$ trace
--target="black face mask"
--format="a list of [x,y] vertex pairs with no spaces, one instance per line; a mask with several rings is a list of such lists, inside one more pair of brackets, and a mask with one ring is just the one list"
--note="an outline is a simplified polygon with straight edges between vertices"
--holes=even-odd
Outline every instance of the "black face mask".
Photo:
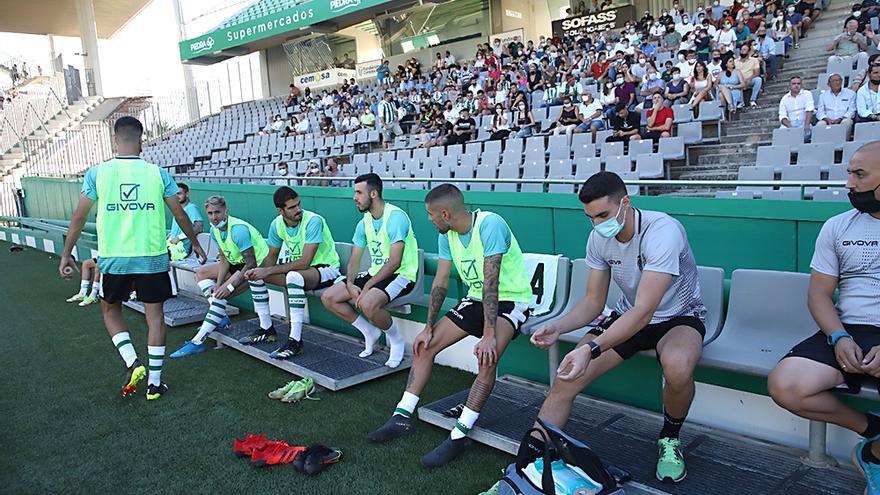
[[880,79],[870,79],[871,83],[876,85],[880,84]]
[[876,198],[875,193],[880,186],[872,190],[860,192],[851,191],[848,194],[849,199],[853,207],[860,212],[870,214],[880,212],[880,201]]

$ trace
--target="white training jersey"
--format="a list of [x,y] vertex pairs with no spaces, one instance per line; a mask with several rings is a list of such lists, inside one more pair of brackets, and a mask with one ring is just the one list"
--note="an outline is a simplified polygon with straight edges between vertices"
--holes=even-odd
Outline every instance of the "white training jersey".
[[868,214],[852,209],[826,221],[817,237],[814,254],[810,266],[815,271],[838,278],[839,297],[836,306],[841,323],[880,326],[880,220]]
[[695,316],[705,321],[706,309],[702,300],[696,263],[687,239],[687,234],[680,222],[664,213],[634,209],[635,234],[627,243],[622,243],[615,238],[603,238],[593,231],[588,238],[586,262],[594,270],[611,270],[611,278],[623,292],[614,309],[621,315],[635,305],[637,290],[644,270],[672,274],[672,281],[652,317],[651,324],[660,323],[679,316]]

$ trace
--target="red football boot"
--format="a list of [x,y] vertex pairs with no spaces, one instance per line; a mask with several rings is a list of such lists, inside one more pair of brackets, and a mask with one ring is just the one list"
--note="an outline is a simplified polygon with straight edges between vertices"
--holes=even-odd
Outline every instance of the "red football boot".
[[244,440],[234,439],[234,443],[233,452],[236,457],[241,458],[251,456],[255,450],[262,449],[270,441],[266,438],[266,434],[262,433],[258,435],[248,434]]
[[264,449],[260,450],[254,451],[252,457],[252,462],[255,466],[260,467],[271,465],[284,464],[291,463],[299,455],[307,449],[303,446],[290,446],[285,442],[277,442],[279,443],[267,445]]

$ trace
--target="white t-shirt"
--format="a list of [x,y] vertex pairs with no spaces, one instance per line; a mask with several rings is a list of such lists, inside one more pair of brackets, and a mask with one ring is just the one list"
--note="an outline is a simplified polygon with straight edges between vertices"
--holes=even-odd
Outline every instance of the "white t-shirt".
[[836,306],[841,322],[847,324],[860,324],[880,327],[880,220],[868,214],[852,209],[831,218],[825,222],[817,238],[813,257],[810,266],[818,272],[838,278],[839,297]]
[[727,51],[732,48],[735,44],[736,40],[736,34],[733,29],[726,30],[728,31],[722,30],[717,32],[716,40],[719,46],[719,49],[723,52]]
[[[603,108],[602,104],[597,100],[593,99],[589,105],[582,103],[579,106],[579,110],[584,119],[594,119],[593,115],[598,111],[601,112]],[[597,117],[594,118],[598,120],[603,119],[601,114]]]
[[[696,263],[683,226],[675,219],[664,213],[644,210],[634,210],[636,225],[635,234],[628,242],[622,243],[615,238],[603,238],[593,231],[588,238],[586,260],[591,269],[606,271],[610,269],[612,279],[623,292],[614,309],[621,314],[634,307],[637,292],[643,270],[671,274],[672,281],[651,319],[651,324],[660,323],[679,316],[695,316],[705,321],[706,309],[702,300]],[[643,262],[643,268],[639,268],[639,257]]]
[[707,70],[713,81],[717,81],[721,73],[724,72],[724,68],[722,67],[721,62],[717,63],[713,61],[707,65]]

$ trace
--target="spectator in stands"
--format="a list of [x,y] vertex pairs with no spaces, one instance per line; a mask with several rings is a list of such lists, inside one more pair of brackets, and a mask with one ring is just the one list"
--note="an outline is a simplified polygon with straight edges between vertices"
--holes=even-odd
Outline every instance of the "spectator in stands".
[[[664,95],[666,90],[666,84],[658,72],[651,66],[645,78],[645,81],[641,88],[640,93],[643,102],[650,102],[654,94]],[[637,109],[641,113],[641,107],[645,106],[641,103]]]
[[[326,178],[333,178],[338,177],[340,173],[336,160],[333,158],[328,158],[325,165],[322,176]],[[345,181],[337,180],[326,180],[321,182],[321,186],[328,187],[343,187],[346,185]]]
[[348,111],[343,113],[342,121],[341,119],[340,124],[340,131],[343,133],[349,133],[357,131],[360,127],[360,122],[358,118],[354,116]]
[[829,91],[824,91],[820,94],[816,114],[818,121],[827,125],[843,125],[846,129],[846,135],[850,136],[856,111],[856,94],[852,90],[842,87],[843,83],[843,78],[838,74],[831,74],[828,78]]
[[875,122],[880,120],[880,64],[874,64],[869,67],[868,78],[868,84],[862,85],[857,94],[857,102],[858,122]]
[[563,107],[559,115],[553,125],[553,135],[557,135],[564,134],[570,137],[582,122],[582,118],[578,109],[573,103],[571,98],[567,96],[563,98]]
[[621,73],[616,75],[614,93],[618,103],[623,103],[627,105],[629,111],[633,111],[638,104],[636,97],[636,86],[631,82],[625,80],[625,76]]
[[667,25],[666,32],[663,38],[661,47],[662,51],[674,53],[678,52],[682,38],[681,34],[678,33],[673,25]]
[[636,79],[636,81],[640,82],[644,79],[648,72],[649,66],[647,57],[643,55],[638,59],[638,63],[630,67],[630,72],[632,76]]
[[860,411],[841,401],[831,390],[841,386],[856,394],[863,387],[875,387],[880,374],[880,318],[877,311],[877,275],[880,271],[880,248],[876,243],[880,213],[880,143],[875,141],[859,148],[847,164],[849,196],[853,209],[830,218],[823,226],[816,240],[807,295],[809,311],[819,328],[818,332],[794,346],[776,366],[768,378],[768,391],[777,404],[800,417],[841,426],[861,436],[853,452],[853,459],[867,480],[866,494],[876,494],[880,488],[880,415]]
[[351,70],[355,69],[355,61],[350,57],[348,53],[344,53],[343,55],[343,59],[342,63],[345,68]]
[[740,58],[734,62],[737,69],[743,77],[746,86],[751,88],[750,106],[757,107],[757,100],[761,92],[763,80],[760,74],[760,62],[755,58],[751,56],[751,50],[749,45],[744,45],[740,50]]
[[880,64],[880,54],[874,54],[869,57],[868,64],[865,68],[861,70],[855,75],[851,77],[851,84],[850,88],[854,91],[858,91],[863,83],[867,80],[867,76],[869,71],[872,66]]
[[693,93],[689,105],[695,109],[698,117],[700,103],[704,101],[712,101],[714,92],[712,79],[705,64],[698,62],[695,67],[690,83]]
[[301,93],[300,89],[293,84],[289,84],[289,93],[285,103],[285,107],[290,107],[299,104],[299,100]]
[[735,59],[732,57],[727,59],[725,66],[725,71],[720,74],[718,81],[718,87],[722,104],[726,105],[728,110],[729,114],[733,114],[738,109],[743,107],[743,90],[747,85],[743,76],[736,66]]
[[813,98],[810,92],[806,90],[802,90],[802,81],[799,76],[795,76],[790,79],[790,92],[783,96],[780,101],[778,113],[781,124],[781,128],[803,128],[806,140],[809,140],[811,136],[811,127],[814,110],[814,103]]
[[279,162],[276,168],[276,178],[274,182],[275,185],[288,185],[290,181],[289,180],[290,174],[288,168],[288,164],[285,162]]
[[776,41],[782,41],[784,44],[785,54],[785,58],[789,58],[789,51],[794,42],[793,39],[793,28],[792,24],[788,18],[784,9],[778,9],[770,26],[772,38]]
[[386,78],[390,78],[391,73],[389,61],[384,59],[377,68],[377,80],[380,85],[384,84]]
[[535,128],[536,122],[532,113],[528,107],[527,103],[525,101],[518,103],[513,115],[513,124],[517,138],[523,138],[531,136]]
[[844,22],[844,25],[848,24],[851,21],[855,21],[857,24],[857,31],[862,32],[865,28],[865,27],[870,25],[870,15],[864,15],[863,9],[863,5],[860,3],[854,3],[851,8],[851,15],[846,18]]
[[[611,64],[608,62],[606,52],[600,52],[596,61],[590,65],[590,70],[595,81],[600,81],[606,77]],[[546,68],[545,71],[546,74]]]
[[583,88],[581,85],[573,75],[569,75],[563,83],[559,87],[558,99],[568,97],[574,102],[579,100],[581,95],[583,92]]
[[825,51],[834,53],[828,61],[848,58],[856,65],[867,62],[867,51],[868,47],[867,42],[864,36],[857,32],[858,22],[854,19],[850,19],[845,26],[844,32],[835,36],[832,42]]
[[383,137],[383,148],[387,150],[389,142],[396,136],[399,136],[404,134],[399,123],[398,109],[396,104],[393,101],[393,95],[390,91],[386,91],[383,99],[378,108],[378,125]]
[[446,145],[455,144],[464,144],[472,139],[477,129],[476,121],[470,116],[470,112],[467,108],[463,108],[460,112],[460,117],[455,123],[451,133],[447,138],[445,142]]
[[494,108],[494,113],[492,117],[492,132],[488,140],[499,140],[507,138],[511,132],[511,128],[508,117],[505,113],[504,108],[501,104],[496,104]]
[[335,126],[332,119],[329,117],[325,117],[321,120],[320,129],[320,133],[322,137],[331,137],[337,134]]
[[723,54],[734,49],[736,41],[736,34],[732,29],[732,23],[726,19],[722,25],[722,29],[716,33],[716,43],[719,49]]
[[645,130],[638,134],[634,135],[630,138],[634,140],[645,139],[650,139],[656,143],[662,137],[670,137],[674,118],[673,110],[669,107],[665,106],[663,96],[656,94],[652,96],[652,108],[648,110]]
[[676,104],[686,104],[689,100],[691,90],[687,80],[682,77],[681,71],[678,67],[674,67],[671,71],[672,79],[666,86],[664,95],[667,107]]
[[615,114],[611,116],[610,121],[612,129],[612,135],[606,138],[606,142],[613,142],[617,141],[628,142],[634,136],[638,136],[640,122],[640,118],[637,113],[628,111],[627,106],[623,103],[618,103],[615,109]]
[[711,58],[711,62],[707,65],[707,69],[709,74],[712,79],[714,84],[718,84],[717,83],[721,74],[724,70],[724,64],[722,56],[719,50],[712,50]]
[[767,69],[768,81],[775,81],[778,71],[778,60],[776,56],[776,45],[774,40],[767,36],[766,27],[762,25],[757,28],[755,41],[758,46],[758,50]]
[[736,41],[738,45],[743,43],[749,40],[751,35],[751,31],[745,24],[748,18],[748,13],[744,13],[743,18],[738,21],[736,27],[734,28],[734,32],[736,35]]
[[596,139],[597,131],[601,130],[605,128],[605,123],[603,117],[603,107],[600,101],[594,99],[591,92],[589,91],[584,93],[584,98],[578,109],[581,117],[581,122],[575,131],[576,133],[590,131],[593,137],[593,143]]
[[302,113],[300,116],[299,121],[295,124],[294,129],[294,133],[297,135],[301,135],[308,134],[311,129],[311,124],[306,113]]

